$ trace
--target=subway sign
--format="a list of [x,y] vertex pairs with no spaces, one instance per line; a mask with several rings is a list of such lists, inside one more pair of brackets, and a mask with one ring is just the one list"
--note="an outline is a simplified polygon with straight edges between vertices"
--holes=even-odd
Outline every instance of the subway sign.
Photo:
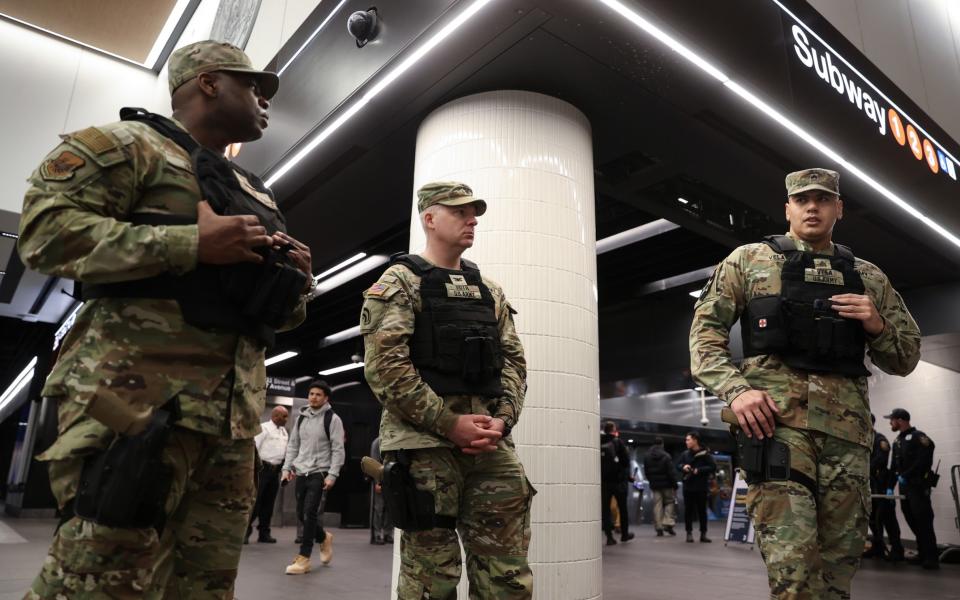
[[825,89],[832,89],[838,102],[843,104],[850,115],[872,125],[877,134],[902,147],[904,159],[926,165],[932,176],[942,176],[957,180],[957,159],[940,144],[903,110],[845,59],[831,48],[822,38],[788,12],[795,21],[790,28],[792,46],[790,50],[791,58],[803,70],[807,70],[818,78]]

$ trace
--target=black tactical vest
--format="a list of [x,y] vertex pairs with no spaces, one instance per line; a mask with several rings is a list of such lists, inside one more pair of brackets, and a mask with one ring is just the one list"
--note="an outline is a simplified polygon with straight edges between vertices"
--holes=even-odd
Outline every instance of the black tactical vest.
[[869,376],[870,372],[864,365],[866,335],[860,321],[842,318],[831,307],[829,297],[840,294],[863,294],[865,289],[861,276],[854,268],[854,256],[848,247],[837,245],[833,256],[812,253],[798,250],[793,240],[785,236],[769,236],[763,241],[785,259],[781,272],[782,289],[779,296],[762,296],[751,299],[741,317],[741,330],[745,356],[777,354],[787,366],[801,370],[839,374],[850,377]]
[[[82,286],[82,300],[105,297],[176,299],[187,324],[205,329],[231,331],[258,339],[265,346],[273,345],[276,330],[291,316],[307,283],[307,276],[293,265],[284,252],[262,246],[253,250],[265,258],[261,264],[247,262],[224,266],[200,264],[191,272],[178,276],[168,273],[133,281]],[[255,215],[270,235],[278,231],[286,232],[282,213],[264,203],[271,196],[261,180],[213,151],[199,145],[190,135],[167,118],[135,108],[125,108],[120,111],[121,120],[141,121],[180,146],[190,155],[202,196],[216,213],[223,216]],[[133,215],[131,222],[138,225],[184,225],[196,223],[196,218],[179,215],[154,215]]]
[[420,256],[407,254],[394,257],[393,262],[405,265],[421,278],[420,291],[422,306],[415,319],[415,329],[409,344],[412,362],[425,382],[440,396],[459,395],[479,395],[491,398],[503,396],[501,373],[503,361],[494,299],[489,289],[482,281],[480,272],[476,265],[466,260],[461,260],[462,270],[448,270],[434,266]]

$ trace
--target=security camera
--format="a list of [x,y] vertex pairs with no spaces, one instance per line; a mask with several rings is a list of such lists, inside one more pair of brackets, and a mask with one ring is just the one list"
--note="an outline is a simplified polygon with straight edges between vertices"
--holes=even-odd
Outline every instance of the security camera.
[[700,420],[700,424],[705,427],[709,424],[709,419],[704,417]]
[[351,357],[352,362],[357,363],[361,362],[362,361],[362,357],[358,354],[353,354]]
[[375,38],[378,32],[378,16],[376,7],[372,7],[364,11],[357,11],[353,13],[348,17],[347,28],[349,33],[355,40],[358,48],[362,48],[371,40]]

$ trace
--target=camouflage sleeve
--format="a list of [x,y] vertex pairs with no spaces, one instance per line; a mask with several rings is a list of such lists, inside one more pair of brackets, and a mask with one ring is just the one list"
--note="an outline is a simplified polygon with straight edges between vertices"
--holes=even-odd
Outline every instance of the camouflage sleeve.
[[914,370],[920,359],[921,334],[915,321],[905,305],[901,297],[892,286],[884,274],[882,278],[883,285],[877,301],[877,309],[884,322],[884,330],[876,337],[868,340],[868,352],[872,362],[883,371],[890,374],[905,376]]
[[135,203],[143,174],[126,148],[113,138],[91,127],[85,139],[99,134],[97,152],[75,137],[69,137],[49,154],[30,178],[21,216],[18,249],[25,264],[42,273],[92,283],[106,283],[144,278],[168,271],[179,274],[193,269],[196,265],[198,232],[196,225],[170,226],[135,225],[124,221]]
[[719,264],[695,305],[689,340],[691,363],[691,372],[694,379],[709,389],[728,404],[740,394],[752,388],[732,360],[729,348],[730,329],[739,317],[746,304],[741,264],[742,251],[738,248]]
[[499,309],[498,326],[504,363],[501,375],[501,379],[504,395],[499,401],[493,416],[503,419],[507,426],[512,428],[518,422],[522,408],[527,386],[526,381],[527,370],[523,347],[515,328],[513,316],[516,312],[508,302],[502,290],[498,288],[499,296]]
[[399,267],[390,267],[374,285],[365,292],[360,324],[365,350],[365,378],[371,389],[386,410],[417,426],[443,436],[454,426],[458,416],[445,406],[444,401],[422,379],[412,363],[408,344],[414,330],[415,313],[409,290],[400,276]]
[[305,321],[306,317],[306,312],[307,296],[301,295],[297,305],[289,318],[281,326],[278,330],[280,332],[289,331],[295,329]]

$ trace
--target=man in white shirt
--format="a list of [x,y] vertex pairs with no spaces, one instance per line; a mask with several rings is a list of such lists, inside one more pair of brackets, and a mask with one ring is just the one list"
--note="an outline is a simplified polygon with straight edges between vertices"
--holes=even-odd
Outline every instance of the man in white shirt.
[[261,461],[261,467],[256,502],[252,512],[244,543],[248,543],[252,530],[254,520],[258,520],[258,543],[276,543],[277,540],[270,535],[270,522],[279,488],[281,471],[285,456],[288,437],[286,426],[289,413],[284,406],[276,406],[271,413],[271,420],[261,424],[261,431],[254,439],[256,448]]

